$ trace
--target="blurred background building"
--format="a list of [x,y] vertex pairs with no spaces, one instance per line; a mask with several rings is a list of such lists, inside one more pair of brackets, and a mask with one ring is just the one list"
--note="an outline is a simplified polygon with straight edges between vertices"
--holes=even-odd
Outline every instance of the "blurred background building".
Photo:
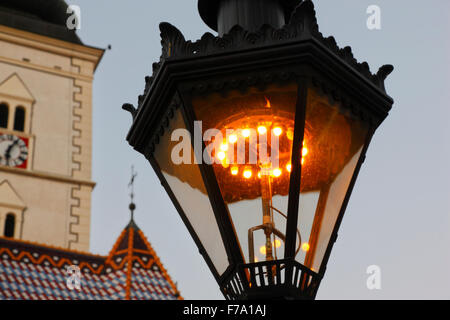
[[[87,254],[90,244],[91,194],[96,183],[91,180],[92,154],[92,84],[95,71],[103,56],[105,50],[84,44],[77,35],[73,23],[73,13],[63,0],[0,0],[0,299],[179,299],[178,291],[147,240],[132,219],[119,237],[108,257]],[[68,271],[69,266],[77,266],[81,273],[81,288],[72,290],[67,287]]]

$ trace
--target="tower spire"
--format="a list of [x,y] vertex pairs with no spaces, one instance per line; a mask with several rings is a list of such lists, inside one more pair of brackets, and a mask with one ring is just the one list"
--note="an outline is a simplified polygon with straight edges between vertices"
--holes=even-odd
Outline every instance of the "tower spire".
[[134,172],[134,167],[132,164],[131,169],[131,178],[129,183],[128,186],[131,190],[130,195],[130,202],[129,207],[131,214],[131,221],[134,221],[134,211],[136,208],[136,206],[134,202],[133,203],[134,197],[134,181],[138,173]]

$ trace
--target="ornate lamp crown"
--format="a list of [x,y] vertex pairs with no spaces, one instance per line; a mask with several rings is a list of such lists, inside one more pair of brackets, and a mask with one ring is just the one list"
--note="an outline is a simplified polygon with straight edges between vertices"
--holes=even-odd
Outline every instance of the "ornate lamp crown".
[[[309,0],[305,0],[300,3],[292,13],[288,23],[279,29],[267,24],[262,25],[257,31],[249,31],[238,25],[233,26],[230,31],[221,37],[206,32],[197,42],[186,41],[181,31],[169,23],[164,22],[160,24],[162,53],[159,63],[153,63],[153,75],[145,78],[146,83],[144,94],[139,96],[138,107],[142,105],[144,97],[148,95],[152,84],[163,62],[183,59],[204,57],[214,55],[231,53],[239,51],[255,49],[262,47],[287,44],[308,39],[314,40],[325,47],[363,77],[377,87],[384,93],[386,93],[384,82],[387,77],[394,69],[392,65],[384,65],[373,75],[367,62],[359,62],[354,58],[351,47],[339,48],[333,36],[325,37],[319,30],[313,3]],[[209,17],[210,11],[215,12],[211,7],[216,8],[217,1],[199,1],[199,6],[202,10],[205,21],[213,30],[217,28]],[[130,104],[125,104],[124,109],[135,115],[134,110]]]

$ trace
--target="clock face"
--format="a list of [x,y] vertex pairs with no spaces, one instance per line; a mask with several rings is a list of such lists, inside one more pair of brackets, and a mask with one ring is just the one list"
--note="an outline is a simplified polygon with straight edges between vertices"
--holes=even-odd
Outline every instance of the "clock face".
[[15,135],[9,134],[0,134],[0,165],[9,166],[9,167],[26,168],[27,161],[28,157],[28,139],[19,137]]

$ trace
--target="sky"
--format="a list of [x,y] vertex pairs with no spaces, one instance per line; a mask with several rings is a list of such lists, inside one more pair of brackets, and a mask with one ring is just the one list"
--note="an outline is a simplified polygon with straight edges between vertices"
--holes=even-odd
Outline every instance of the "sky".
[[[326,36],[333,35],[340,47],[351,46],[358,61],[367,61],[374,73],[382,64],[393,64],[395,69],[386,82],[387,93],[395,100],[391,113],[375,134],[346,211],[317,299],[450,299],[450,175],[450,109],[448,105],[450,100],[450,0],[421,1],[355,0],[315,0],[319,29]],[[135,186],[135,220],[147,237],[185,299],[224,299],[216,283],[172,204],[147,161],[126,142],[126,136],[131,124],[131,116],[120,108],[124,102],[137,104],[137,96],[143,93],[145,76],[150,75],[152,63],[158,61],[161,51],[158,24],[163,21],[170,22],[182,31],[186,39],[197,41],[205,32],[213,32],[200,19],[197,9],[197,0],[130,0],[69,0],[69,4],[79,5],[81,12],[81,29],[77,32],[85,44],[103,48],[111,45],[112,49],[107,51],[95,74],[93,104],[93,179],[97,184],[93,192],[91,230],[91,252],[106,255],[130,219],[128,186],[132,164],[138,173]],[[368,30],[366,22],[369,16],[366,11],[371,4],[381,8],[381,30]],[[381,289],[369,290],[366,284],[368,278],[367,267],[377,265],[381,273]]]

